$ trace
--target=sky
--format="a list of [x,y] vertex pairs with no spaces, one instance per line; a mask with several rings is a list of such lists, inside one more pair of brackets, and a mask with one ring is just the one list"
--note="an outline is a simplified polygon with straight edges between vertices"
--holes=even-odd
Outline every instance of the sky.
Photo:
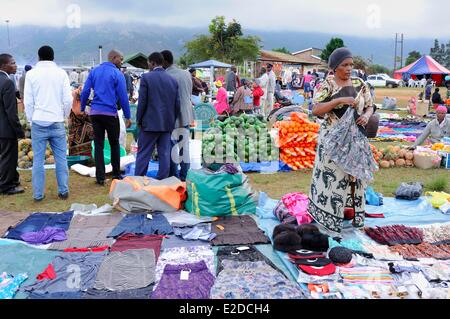
[[391,37],[396,33],[405,33],[411,38],[450,38],[450,28],[445,28],[450,10],[450,1],[436,0],[349,0],[342,1],[328,0],[315,1],[307,0],[183,0],[73,0],[1,0],[0,21],[10,20],[10,25],[33,25],[65,27],[74,27],[111,21],[118,22],[137,22],[167,26],[190,27],[206,27],[214,16],[224,15],[228,21],[234,18],[246,29],[273,31],[298,31],[317,32],[370,37]]

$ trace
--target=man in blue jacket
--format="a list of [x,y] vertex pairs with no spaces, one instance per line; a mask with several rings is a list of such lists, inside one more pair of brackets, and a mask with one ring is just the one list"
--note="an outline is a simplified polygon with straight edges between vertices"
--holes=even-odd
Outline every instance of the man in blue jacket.
[[135,176],[146,176],[153,151],[156,144],[159,158],[159,170],[157,178],[161,180],[169,177],[170,172],[171,154],[171,135],[180,112],[180,100],[177,81],[174,78],[167,74],[163,67],[163,56],[158,51],[149,56],[148,61],[150,72],[144,74],[141,78],[137,114],[137,123],[140,128],[140,132],[138,142],[138,149]]
[[123,60],[123,54],[116,50],[112,50],[108,55],[108,62],[103,63],[90,72],[81,94],[81,112],[85,111],[86,105],[92,89],[94,90],[94,97],[91,106],[90,114],[94,132],[96,175],[96,183],[103,186],[105,182],[105,169],[104,152],[105,130],[107,133],[111,149],[111,162],[113,169],[113,179],[121,179],[120,164],[120,146],[119,142],[120,130],[120,124],[118,114],[118,107],[122,107],[126,120],[126,124],[127,128],[131,126],[131,117],[125,77],[120,70]]

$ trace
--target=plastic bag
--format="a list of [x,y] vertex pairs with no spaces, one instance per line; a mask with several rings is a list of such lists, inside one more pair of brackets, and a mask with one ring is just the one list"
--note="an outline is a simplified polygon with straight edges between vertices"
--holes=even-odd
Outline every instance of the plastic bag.
[[433,207],[438,209],[442,206],[449,202],[450,202],[450,194],[448,194],[444,192],[427,192],[426,195],[428,198],[428,200]]
[[349,108],[341,119],[322,140],[322,145],[324,145],[324,154],[328,157],[346,173],[364,182],[371,182],[374,178],[374,172],[379,168],[374,158],[367,138],[357,125],[355,119],[355,109]]
[[382,206],[383,204],[383,195],[374,191],[372,187],[367,187],[365,195],[367,204],[373,206]]

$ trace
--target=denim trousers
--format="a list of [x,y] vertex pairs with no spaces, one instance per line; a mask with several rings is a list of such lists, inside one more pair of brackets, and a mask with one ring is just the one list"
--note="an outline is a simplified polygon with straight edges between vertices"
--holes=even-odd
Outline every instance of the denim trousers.
[[32,139],[32,146],[34,154],[33,162],[32,177],[33,194],[34,198],[38,200],[43,198],[45,193],[45,168],[44,170],[46,146],[48,141],[52,150],[56,165],[56,175],[58,187],[58,193],[64,195],[69,192],[69,174],[67,160],[67,146],[66,133],[64,123],[54,123],[47,127],[41,126],[35,123],[33,123],[31,131]]
[[[190,168],[190,161],[189,144],[190,136],[189,125],[179,129],[179,134],[175,134],[176,138],[174,140],[172,135],[171,143],[172,147],[171,157],[170,172],[170,176],[174,176],[178,178],[182,181],[186,181],[187,175]],[[178,163],[180,166],[181,170],[178,169]]]

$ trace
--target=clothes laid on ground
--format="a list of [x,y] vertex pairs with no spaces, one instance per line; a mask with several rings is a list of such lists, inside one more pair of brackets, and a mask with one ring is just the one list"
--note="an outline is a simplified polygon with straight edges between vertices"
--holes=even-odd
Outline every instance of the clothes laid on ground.
[[37,280],[39,281],[47,279],[50,280],[56,279],[56,273],[54,268],[52,264],[49,264],[48,266],[42,273],[37,276]]
[[121,252],[117,251],[107,255],[101,264],[95,280],[94,288],[98,290],[122,291],[127,290],[144,288],[155,282],[155,268],[156,262],[154,249],[133,249]]
[[400,225],[395,225],[391,226],[387,226],[372,228],[366,227],[365,231],[368,236],[380,244],[392,246],[396,245],[407,244],[419,244],[423,242],[423,233],[421,229],[417,228]]
[[210,299],[210,292],[214,283],[215,277],[210,272],[204,260],[197,263],[173,265],[166,265],[163,272],[162,277],[152,295],[152,299]]
[[389,271],[384,269],[372,267],[357,267],[353,268],[340,268],[339,273],[343,280],[345,284],[357,285],[380,284],[394,284],[394,279]]
[[415,200],[419,199],[422,195],[423,191],[423,185],[420,183],[402,183],[396,191],[396,198],[398,199],[411,200]]
[[420,258],[427,258],[446,259],[450,259],[450,245],[434,245],[427,243],[423,243],[419,245],[398,245],[390,247],[389,248],[391,251],[396,252],[402,255],[406,259],[410,259],[414,260]]
[[253,262],[244,262],[228,260],[223,260],[222,263],[224,270],[220,272],[211,291],[211,297],[214,299],[304,299],[305,295],[300,289],[298,285],[290,281],[263,261]]
[[156,234],[157,235],[165,235],[173,233],[173,229],[170,225],[165,217],[161,214],[136,214],[126,215],[120,222],[111,232],[107,237],[112,237],[116,238],[121,236],[125,234],[148,235]]
[[36,245],[49,244],[53,242],[58,242],[65,241],[67,238],[65,229],[60,228],[52,227],[47,227],[37,232],[33,232],[25,233],[21,235],[22,240],[30,244]]
[[25,219],[31,214],[27,213],[13,212],[8,212],[0,211],[0,237],[3,237],[8,229],[12,228],[14,227]]
[[435,243],[443,241],[450,240],[450,223],[445,223],[447,224],[438,224],[426,226],[421,228],[424,234],[424,241],[430,243]]
[[333,275],[336,271],[336,267],[334,264],[330,263],[329,264],[320,266],[302,265],[298,265],[297,267],[303,272],[309,275],[322,277],[327,276]]
[[388,260],[392,261],[399,260],[403,260],[403,257],[399,254],[390,250],[388,246],[381,245],[377,245],[365,244],[363,246],[365,250],[373,255],[375,259],[380,260]]
[[290,211],[289,210],[283,202],[281,199],[277,204],[273,211],[273,212],[275,216],[281,223],[286,224],[297,224],[297,220],[295,216],[291,215]]
[[0,275],[0,300],[3,299],[11,299],[14,297],[20,286],[26,279],[27,281],[28,276],[26,273],[15,275],[17,276],[9,275],[5,272],[1,274]]
[[172,227],[185,227],[194,226],[198,224],[204,223],[208,223],[213,221],[213,217],[202,217],[204,216],[198,217],[196,216],[188,213],[184,211],[176,211],[178,212],[173,212],[163,213],[163,214],[167,219],[169,223]]
[[216,236],[216,234],[211,231],[211,224],[198,224],[198,225],[191,227],[184,227],[182,228],[178,227],[174,227],[174,234],[184,239],[185,240],[200,240],[209,242],[213,240]]
[[154,284],[144,288],[127,290],[121,291],[111,291],[91,289],[81,293],[81,299],[99,299],[106,300],[104,299],[117,300],[127,300],[131,299],[142,300],[146,300],[150,299],[154,288]]
[[67,231],[73,216],[73,212],[66,212],[61,214],[43,213],[38,213],[32,214],[19,224],[10,230],[5,238],[18,240],[22,240],[21,236],[26,233],[42,231],[45,227],[54,227],[63,229]]
[[210,242],[203,241],[199,240],[192,240],[188,241],[183,239],[182,238],[175,235],[169,235],[171,236],[167,236],[163,239],[161,249],[165,250],[166,249],[182,247],[197,247],[199,246],[210,247]]
[[146,177],[141,177],[129,176],[122,180],[114,180],[112,184],[109,196],[114,202],[114,206],[119,209],[129,212],[136,210],[146,210],[156,212],[173,212],[177,211],[181,208],[181,204],[186,198],[186,184],[175,177],[171,177],[163,180],[158,180]]
[[82,293],[81,291],[75,291],[73,292],[65,292],[47,293],[33,292],[29,293],[27,299],[46,300],[76,300],[81,299]]
[[69,248],[88,248],[106,246],[110,246],[114,243],[113,239],[107,237],[112,230],[116,227],[123,218],[123,214],[110,214],[112,215],[96,216],[91,216],[77,215],[73,217],[67,235],[67,241],[52,244],[49,249],[54,250],[63,250]]
[[212,231],[216,233],[217,237],[213,239],[212,243],[214,246],[227,245],[264,244],[271,242],[261,229],[259,229],[254,219],[251,216],[246,215],[242,216],[231,216],[223,217],[218,220],[213,222],[213,227]]
[[145,249],[152,249],[155,253],[155,260],[157,261],[159,257],[161,249],[162,239],[163,241],[164,236],[158,235],[144,235],[140,236],[140,235],[127,234],[118,238],[111,248],[110,252],[123,252],[128,250]]
[[102,247],[84,248],[70,248],[64,249],[64,252],[71,252],[75,253],[76,252],[103,252],[110,249],[110,247],[108,246],[100,246]]
[[449,264],[441,263],[436,263],[430,267],[423,268],[422,271],[429,282],[430,281],[440,282],[443,281],[450,281],[450,266]]
[[55,270],[56,278],[52,280],[43,280],[31,285],[26,286],[23,288],[27,293],[34,292],[41,294],[84,291],[88,289],[93,288],[98,271],[102,262],[105,257],[105,253],[63,253],[62,255],[58,256],[51,262]]
[[393,263],[389,263],[389,268],[391,272],[391,273],[396,274],[406,272],[412,272],[417,273],[421,271],[422,269],[422,268],[415,266],[406,266],[398,265]]
[[198,246],[196,247],[180,247],[168,249],[164,249],[161,254],[158,260],[156,267],[156,285],[162,276],[162,275],[166,265],[178,265],[182,260],[184,264],[185,263],[197,263],[203,260],[206,264],[210,273],[215,275],[216,271],[215,262],[214,263],[215,256],[213,251],[210,246]]
[[258,261],[262,261],[266,262],[269,266],[278,271],[284,275],[280,269],[268,258],[253,246],[249,245],[250,246],[235,246],[219,247],[219,248],[216,254],[217,256],[217,275],[224,269],[222,263],[223,260],[243,261],[254,262]]
[[[16,276],[22,273],[28,274],[28,278],[24,284],[28,285],[33,283],[36,281],[36,277],[46,268],[59,253],[51,251],[33,248],[21,243],[16,243],[0,247],[0,269],[9,274]],[[15,298],[26,298],[24,294],[19,292]]]

